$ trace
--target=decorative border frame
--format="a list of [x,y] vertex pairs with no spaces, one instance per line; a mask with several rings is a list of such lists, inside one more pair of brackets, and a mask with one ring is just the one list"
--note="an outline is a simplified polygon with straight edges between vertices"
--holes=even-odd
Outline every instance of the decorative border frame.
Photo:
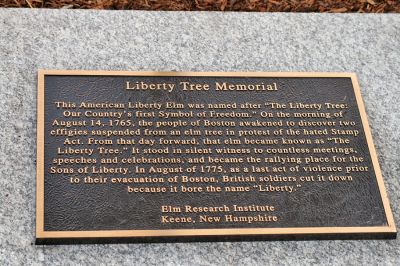
[[[385,188],[384,183],[366,114],[365,109],[356,75],[353,73],[330,73],[308,72],[144,72],[122,71],[95,71],[73,70],[38,70],[38,76],[37,115],[37,173],[36,184],[37,188],[36,193],[36,238],[40,240],[46,239],[103,238],[122,238],[183,237],[218,236],[243,236],[310,235],[332,234],[347,235],[345,234],[383,233],[395,235],[397,233],[388,197]],[[44,124],[45,108],[44,101],[45,87],[44,80],[47,75],[83,76],[175,76],[193,76],[216,77],[274,77],[301,78],[305,77],[330,78],[351,78],[352,83],[368,146],[387,220],[387,226],[343,227],[319,227],[273,228],[239,228],[217,229],[174,229],[152,230],[107,230],[85,231],[44,231],[44,224]]]

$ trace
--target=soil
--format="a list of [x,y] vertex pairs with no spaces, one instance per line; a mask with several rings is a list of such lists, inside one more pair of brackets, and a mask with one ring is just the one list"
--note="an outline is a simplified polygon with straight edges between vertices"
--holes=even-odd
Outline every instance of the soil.
[[93,0],[89,1],[85,0],[0,0],[0,7],[42,8],[59,8],[82,9],[104,9],[127,10],[154,10],[177,11],[220,11],[275,12],[319,12],[342,13],[354,12],[365,13],[400,13],[400,0],[316,0],[249,0]]

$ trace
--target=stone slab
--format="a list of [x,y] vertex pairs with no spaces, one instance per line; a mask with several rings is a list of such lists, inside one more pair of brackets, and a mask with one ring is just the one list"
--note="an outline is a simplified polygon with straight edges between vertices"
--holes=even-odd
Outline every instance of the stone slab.
[[356,72],[358,76],[395,221],[400,224],[400,134],[398,128],[400,120],[400,16],[396,14],[301,14],[189,12],[92,11],[58,10],[0,9],[0,205],[0,265],[54,265],[65,264],[130,265],[155,264],[178,265],[207,265],[211,264],[248,265],[260,264],[289,265],[308,264],[327,265],[396,265],[400,263],[400,240],[329,241],[241,242],[145,244],[54,246],[35,246],[35,178],[37,69],[129,70],[158,71],[265,71]]

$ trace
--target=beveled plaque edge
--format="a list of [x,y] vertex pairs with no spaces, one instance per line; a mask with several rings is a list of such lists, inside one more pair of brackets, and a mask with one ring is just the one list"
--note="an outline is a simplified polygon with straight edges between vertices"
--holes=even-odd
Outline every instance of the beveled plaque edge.
[[[36,243],[46,239],[103,238],[122,238],[187,237],[216,236],[236,236],[301,235],[323,235],[372,234],[381,233],[396,237],[397,232],[392,212],[390,206],[377,156],[370,129],[356,74],[348,72],[170,72],[148,71],[116,71],[82,70],[50,70],[38,69],[38,76],[37,109],[37,142],[36,213]],[[204,76],[227,77],[253,77],[302,78],[306,77],[313,78],[350,78],[352,82],[357,104],[361,119],[379,190],[384,209],[387,222],[387,226],[343,227],[299,227],[289,228],[241,228],[207,229],[175,229],[153,230],[106,230],[84,231],[44,231],[44,129],[44,82],[45,76],[52,76],[50,75],[73,76],[161,76]]]

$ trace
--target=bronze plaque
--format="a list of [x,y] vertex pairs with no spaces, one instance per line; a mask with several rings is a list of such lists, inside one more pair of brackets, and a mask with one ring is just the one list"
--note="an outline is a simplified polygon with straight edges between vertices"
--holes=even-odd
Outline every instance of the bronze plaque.
[[396,230],[373,143],[356,76],[348,73],[232,73],[75,71],[41,70],[38,77],[37,194],[36,238],[38,244],[149,241],[171,241],[289,239],[372,238],[392,238],[396,236]]

